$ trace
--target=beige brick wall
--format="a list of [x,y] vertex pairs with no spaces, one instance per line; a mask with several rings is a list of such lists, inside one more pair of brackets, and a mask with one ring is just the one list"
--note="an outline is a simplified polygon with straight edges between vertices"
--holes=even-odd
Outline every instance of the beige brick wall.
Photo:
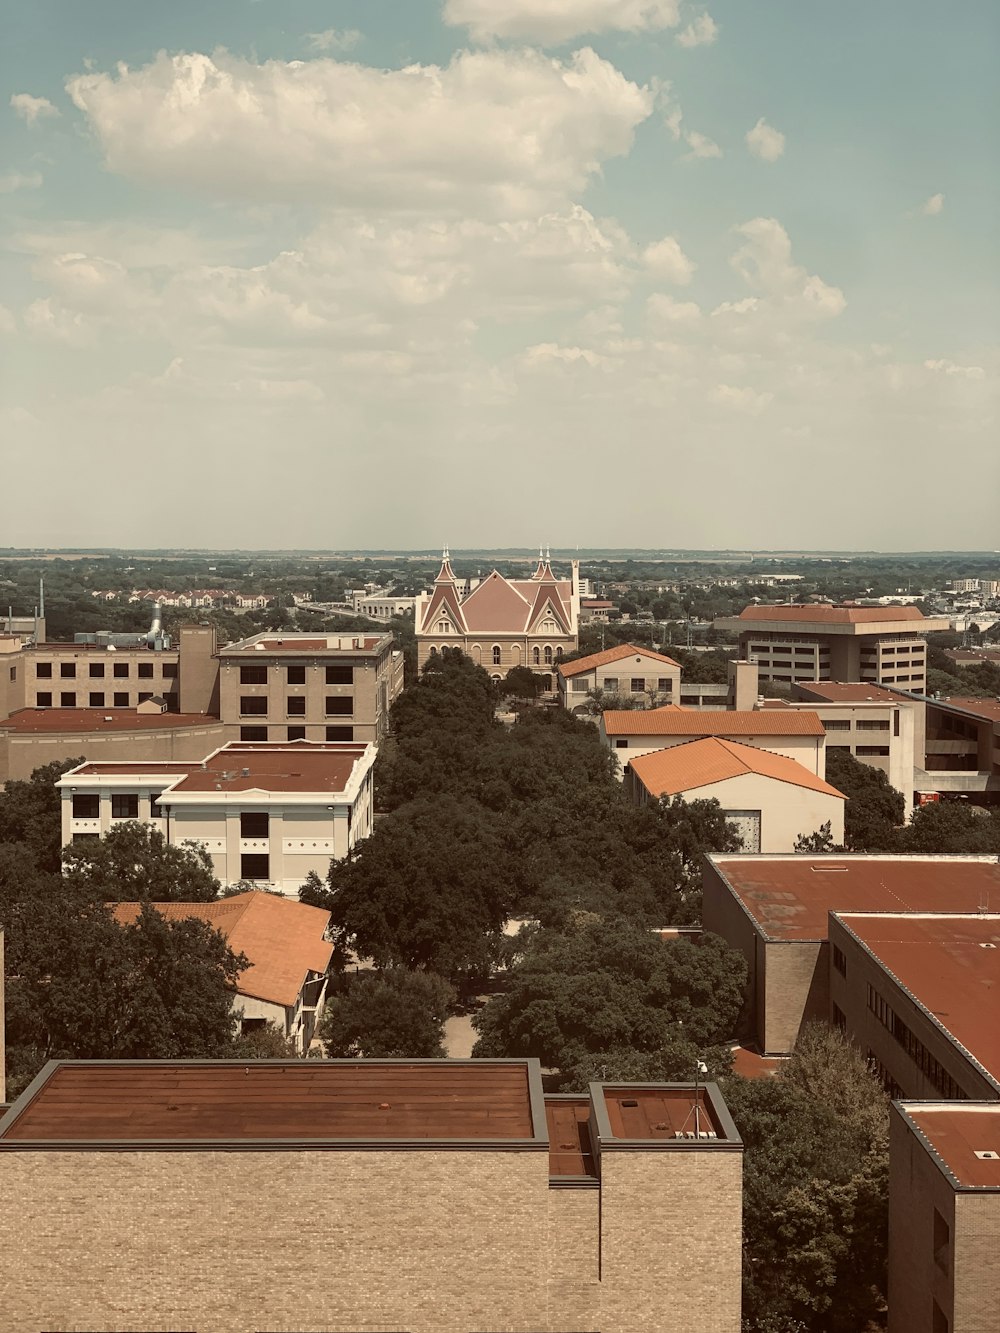
[[739,1034],[747,1034],[762,1045],[764,1040],[764,968],[757,964],[763,960],[763,941],[753,923],[735,896],[724,883],[712,864],[706,860],[703,867],[703,893],[702,924],[705,931],[717,934],[743,953],[748,965],[747,997],[740,1020]]
[[[889,1308],[889,1333],[932,1333],[932,1302],[935,1298],[946,1318],[952,1319],[952,1276],[934,1262],[934,1209],[938,1210],[955,1237],[954,1205],[955,1195],[946,1178],[899,1114],[893,1109],[890,1119],[889,1256],[888,1300]],[[959,1333],[957,1326],[951,1324],[951,1333]]]
[[953,1333],[1000,1333],[1000,1193],[984,1191],[976,1193],[962,1193],[955,1196],[954,1247],[955,1260]]
[[814,941],[772,941],[765,945],[765,966],[763,1046],[765,1052],[776,1054],[792,1051],[802,1026],[809,1021],[826,1021],[829,1013],[828,944]]

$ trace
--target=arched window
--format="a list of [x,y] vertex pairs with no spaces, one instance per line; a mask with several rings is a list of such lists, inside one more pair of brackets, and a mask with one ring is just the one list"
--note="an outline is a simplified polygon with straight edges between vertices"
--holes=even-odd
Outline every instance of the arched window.
[[546,665],[552,665],[553,657],[553,651],[551,645],[546,645],[544,649],[544,660]]
[[563,655],[563,650],[562,646],[557,646],[556,651],[556,657],[557,661],[562,659]]
[[536,666],[540,664],[540,649],[536,646],[532,650],[532,663]]
[[437,655],[437,649],[435,646],[431,646],[430,651],[430,655],[433,656]]
[[501,647],[498,645],[493,645],[492,652],[492,662],[495,667],[501,665]]

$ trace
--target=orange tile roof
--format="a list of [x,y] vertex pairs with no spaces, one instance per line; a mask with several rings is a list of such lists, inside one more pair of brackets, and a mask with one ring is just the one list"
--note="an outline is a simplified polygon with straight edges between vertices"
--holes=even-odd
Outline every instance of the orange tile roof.
[[[334,947],[323,939],[331,915],[321,909],[265,893],[251,891],[210,903],[154,903],[156,910],[168,920],[201,919],[223,934],[232,950],[248,957],[250,965],[238,978],[237,989],[242,994],[278,1005],[294,1006],[309,972],[326,973]],[[113,916],[122,926],[137,920],[141,904],[134,902],[112,904]]]
[[749,775],[761,776],[845,800],[843,794],[792,759],[717,737],[710,737],[659,750],[630,761],[629,767],[651,796],[674,795],[718,782]]
[[630,644],[622,644],[574,661],[560,665],[559,674],[567,678],[637,655],[657,661],[673,667],[679,667],[678,663],[667,656],[653,650]]
[[737,711],[680,709],[667,706],[649,710],[607,710],[603,715],[604,730],[607,736],[722,736],[825,736],[825,730],[816,713],[809,710],[770,709]]
[[760,621],[779,620],[797,623],[857,624],[892,621],[909,622],[923,622],[926,618],[917,608],[910,606],[862,607],[785,604],[773,605],[755,605],[746,607],[741,613],[739,619],[745,621]]

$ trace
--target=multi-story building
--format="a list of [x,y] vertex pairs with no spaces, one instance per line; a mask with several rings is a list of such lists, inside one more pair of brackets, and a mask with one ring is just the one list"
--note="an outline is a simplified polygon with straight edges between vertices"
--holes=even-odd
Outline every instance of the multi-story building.
[[643,755],[697,739],[714,736],[754,746],[795,760],[815,776],[825,778],[825,731],[816,714],[806,710],[768,709],[744,711],[694,710],[669,705],[659,708],[644,710],[606,710],[600,718],[601,741],[616,755],[622,767]]
[[259,1329],[390,1330],[436,1333],[505,1329],[557,1333],[740,1333],[742,1143],[716,1085],[593,1083],[583,1096],[546,1096],[538,1061],[346,1061],[51,1062],[0,1121],[0,1194],[18,1205],[0,1211],[0,1281],[6,1330],[133,1328],[247,1333]]
[[918,755],[922,758],[923,768],[917,770],[916,785],[921,793],[957,794],[976,804],[993,805],[1000,803],[1000,699],[961,697],[942,698],[934,696],[919,701],[924,725],[918,738]]
[[823,681],[797,684],[793,690],[799,702],[793,706],[815,711],[827,732],[826,752],[848,753],[861,762],[884,773],[890,784],[904,795],[907,811],[912,806],[917,742],[923,731],[923,704],[880,686]]
[[897,685],[914,692],[923,692],[926,682],[926,634],[950,628],[947,618],[928,618],[912,606],[867,607],[800,605],[753,605],[745,608],[739,617],[716,618],[715,628],[739,634],[740,657],[757,662],[761,679],[791,684],[808,681],[868,682],[877,685]]
[[525,666],[544,675],[548,690],[554,687],[554,669],[562,658],[578,648],[579,606],[579,563],[572,561],[570,579],[556,577],[547,558],[541,557],[530,579],[506,579],[495,570],[463,596],[446,550],[433,589],[416,598],[415,627],[420,670],[431,656],[445,648],[459,648],[477,664],[482,666],[498,681],[516,666]]
[[62,839],[64,844],[104,836],[115,823],[137,820],[159,829],[169,844],[199,843],[209,852],[215,875],[225,886],[246,881],[266,885],[294,898],[311,870],[324,878],[332,859],[342,859],[373,827],[372,775],[375,745],[351,742],[315,743],[300,740],[287,744],[229,743],[199,762],[104,761],[86,762],[68,771],[56,784],[62,795]]
[[278,634],[269,631],[228,645],[218,651],[220,715],[232,737],[247,741],[329,740],[379,743],[389,728],[389,709],[403,687],[403,660],[390,634],[350,635]]
[[560,663],[556,672],[560,704],[574,713],[588,712],[592,694],[599,692],[605,696],[634,698],[645,703],[676,703],[680,694],[681,668],[675,660],[651,649],[625,644],[569,662]]

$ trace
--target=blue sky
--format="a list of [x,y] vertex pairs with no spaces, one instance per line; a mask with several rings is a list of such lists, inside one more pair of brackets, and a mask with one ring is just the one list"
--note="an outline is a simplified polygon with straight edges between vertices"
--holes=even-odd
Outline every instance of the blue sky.
[[[7,522],[9,544],[425,546],[431,543],[913,548],[997,546],[1000,487],[997,410],[1000,369],[999,9],[983,0],[946,8],[916,0],[825,6],[786,0],[420,0],[174,0],[35,0],[6,21],[0,185],[0,413],[8,484],[40,498]],[[941,506],[942,467],[957,479]]]

